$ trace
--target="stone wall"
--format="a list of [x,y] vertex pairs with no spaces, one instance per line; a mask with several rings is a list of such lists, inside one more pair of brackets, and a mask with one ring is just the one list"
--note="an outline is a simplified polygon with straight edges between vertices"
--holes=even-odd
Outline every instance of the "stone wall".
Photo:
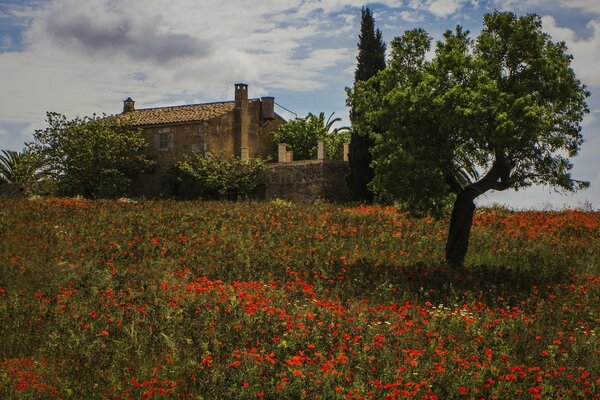
[[268,200],[276,198],[298,201],[308,201],[318,199],[323,199],[335,202],[349,201],[351,196],[350,191],[344,179],[349,172],[348,162],[329,160],[305,160],[280,163],[271,163],[266,165],[263,177],[263,183],[259,189],[258,198]]
[[18,198],[25,197],[25,192],[22,187],[18,184],[10,183],[0,183],[0,197],[14,198]]

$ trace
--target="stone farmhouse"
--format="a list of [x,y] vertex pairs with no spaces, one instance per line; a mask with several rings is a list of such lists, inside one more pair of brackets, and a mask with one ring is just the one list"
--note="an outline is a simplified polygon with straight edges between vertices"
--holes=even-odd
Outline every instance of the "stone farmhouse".
[[267,97],[248,99],[248,85],[239,83],[235,86],[234,100],[221,102],[153,108],[136,109],[134,101],[130,98],[124,101],[122,116],[131,120],[133,124],[141,128],[143,136],[150,145],[150,155],[157,161],[158,168],[154,173],[143,176],[138,183],[137,193],[141,195],[152,196],[160,195],[163,190],[162,184],[164,176],[170,167],[192,152],[204,154],[210,152],[229,160],[235,156],[243,159],[275,157],[272,140],[272,132],[286,120],[274,112],[274,97]]
[[248,98],[248,85],[238,82],[234,87],[234,100],[221,102],[141,109],[136,109],[134,100],[126,98],[121,116],[128,119],[136,126],[142,128],[142,134],[150,146],[150,156],[156,161],[158,168],[152,173],[143,175],[138,181],[135,189],[136,195],[155,197],[165,193],[164,182],[165,175],[174,164],[193,152],[204,154],[209,152],[227,159],[238,157],[242,159],[261,158],[279,161],[267,164],[262,183],[255,196],[260,199],[282,198],[298,200],[321,198],[332,200],[347,200],[349,192],[344,180],[348,167],[346,162],[326,160],[323,143],[319,143],[319,156],[317,160],[294,161],[285,144],[280,144],[276,150],[273,144],[273,132],[286,121],[274,111],[275,102],[273,97]]

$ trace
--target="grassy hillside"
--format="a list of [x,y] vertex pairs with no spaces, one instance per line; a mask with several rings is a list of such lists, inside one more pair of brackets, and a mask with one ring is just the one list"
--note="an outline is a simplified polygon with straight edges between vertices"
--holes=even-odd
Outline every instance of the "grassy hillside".
[[600,309],[600,212],[512,212],[496,209],[480,210],[475,218],[470,250],[465,269],[450,269],[442,264],[447,221],[411,218],[391,208],[318,205],[292,205],[287,203],[159,202],[122,203],[65,199],[0,201],[0,399],[136,399],[157,398],[227,399],[368,398],[470,399],[599,398],[600,374],[598,328]]

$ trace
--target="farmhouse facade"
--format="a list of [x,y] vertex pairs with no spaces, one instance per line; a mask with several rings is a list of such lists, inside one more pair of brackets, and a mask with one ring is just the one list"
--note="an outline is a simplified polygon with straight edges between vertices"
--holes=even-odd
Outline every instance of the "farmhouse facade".
[[323,142],[319,143],[317,160],[295,160],[285,144],[278,144],[276,150],[273,141],[273,132],[286,121],[274,111],[274,97],[248,98],[248,85],[239,83],[234,86],[234,100],[229,101],[166,107],[136,109],[134,99],[128,98],[124,101],[123,112],[119,115],[143,130],[142,134],[149,145],[149,155],[156,161],[157,169],[151,173],[143,174],[136,182],[134,194],[140,196],[157,197],[168,193],[169,189],[165,185],[166,175],[172,166],[193,152],[202,154],[211,153],[226,159],[237,157],[242,159],[259,158],[275,161],[267,164],[260,184],[255,193],[257,199],[282,198],[292,200],[312,200],[320,198],[336,201],[349,201],[350,193],[345,181],[348,170],[348,162],[327,160]]
[[136,190],[138,195],[155,196],[164,193],[163,183],[165,175],[172,166],[193,152],[204,154],[209,152],[227,159],[238,157],[242,159],[255,158],[276,158],[276,153],[273,147],[272,134],[285,120],[274,111],[274,97],[248,98],[248,85],[241,83],[235,84],[234,100],[221,102],[153,108],[136,109],[134,100],[130,98],[125,100],[121,116],[127,118],[136,126],[141,127],[143,136],[149,144],[150,154],[157,163],[157,169],[153,173],[143,175],[139,180]]

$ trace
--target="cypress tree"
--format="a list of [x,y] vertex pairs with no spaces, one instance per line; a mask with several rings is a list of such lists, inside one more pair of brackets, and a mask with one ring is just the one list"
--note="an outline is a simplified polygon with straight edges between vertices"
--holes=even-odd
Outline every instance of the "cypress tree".
[[[375,28],[375,23],[372,12],[368,7],[363,7],[361,11],[361,27],[358,45],[357,67],[355,73],[355,82],[367,80],[385,68],[385,54],[386,46],[382,39],[382,34],[380,30]],[[349,151],[349,161],[350,173],[347,180],[353,195],[354,200],[369,202],[373,201],[373,195],[366,185],[373,179],[374,172],[370,165],[372,160],[370,149],[373,145],[373,139],[368,132],[361,132],[353,127]],[[350,113],[351,122],[361,117],[351,108]]]
[[357,68],[355,72],[355,81],[366,81],[378,72],[386,67],[385,58],[385,54],[386,46],[382,39],[382,34],[380,30],[375,28],[375,21],[371,10],[367,7],[363,7],[361,11],[362,18],[361,21],[361,30],[359,36],[357,63]]

